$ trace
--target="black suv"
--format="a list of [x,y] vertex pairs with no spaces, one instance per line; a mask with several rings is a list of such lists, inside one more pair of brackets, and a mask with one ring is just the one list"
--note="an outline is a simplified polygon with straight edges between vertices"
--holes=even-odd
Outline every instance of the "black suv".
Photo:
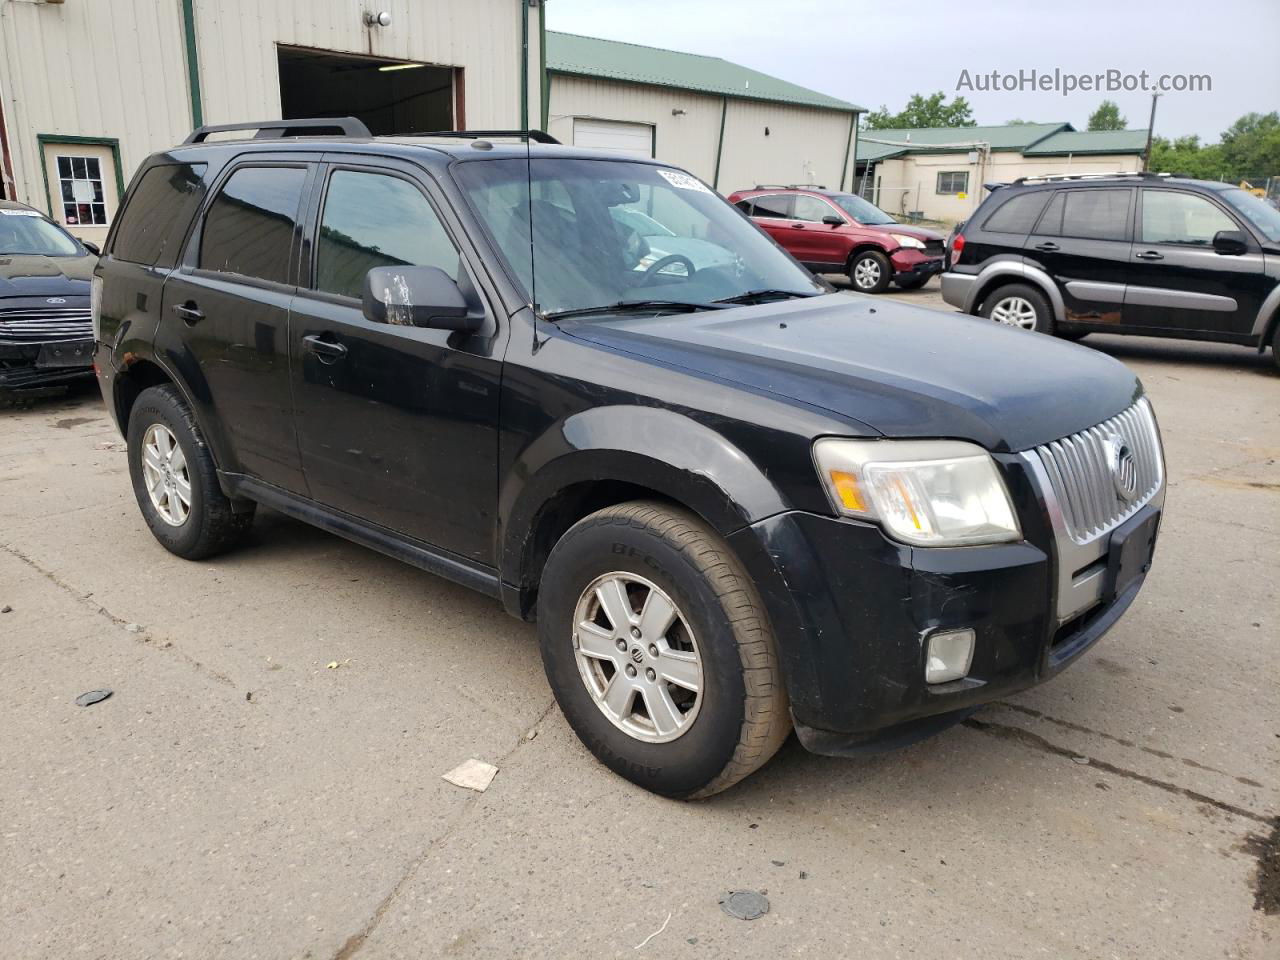
[[[697,178],[661,163],[563,147],[538,131],[506,144],[497,132],[371,139],[356,121],[342,120],[343,137],[269,136],[319,130],[296,121],[251,140],[204,142],[206,129],[141,165],[99,265],[98,366],[102,392],[128,442],[131,477],[143,518],[165,548],[193,560],[233,545],[263,504],[496,597],[513,616],[537,621],[547,678],[570,724],[600,761],[644,787],[679,798],[712,795],[760,767],[794,727],[809,750],[838,755],[911,740],[955,722],[981,704],[1052,677],[1096,641],[1131,604],[1149,567],[1165,489],[1157,424],[1137,379],[1103,354],[981,322],[829,291]],[[662,225],[652,244],[631,225],[642,215]]]
[[1230,185],[1148,174],[1022,178],[1008,185],[998,185],[952,239],[950,271],[942,275],[942,296],[949,305],[1015,326],[1077,338],[1092,331],[1209,340],[1272,348],[1278,365],[1280,352],[1275,350],[1280,320],[1280,212],[1254,195]]

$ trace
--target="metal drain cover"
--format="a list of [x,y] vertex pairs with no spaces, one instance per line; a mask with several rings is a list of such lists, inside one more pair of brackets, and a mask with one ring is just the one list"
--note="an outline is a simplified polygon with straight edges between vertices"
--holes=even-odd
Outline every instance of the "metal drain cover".
[[759,892],[750,890],[740,890],[738,891],[729,891],[720,895],[719,902],[722,910],[728,915],[737,919],[746,920],[754,920],[768,913],[770,908],[769,901],[765,895]]

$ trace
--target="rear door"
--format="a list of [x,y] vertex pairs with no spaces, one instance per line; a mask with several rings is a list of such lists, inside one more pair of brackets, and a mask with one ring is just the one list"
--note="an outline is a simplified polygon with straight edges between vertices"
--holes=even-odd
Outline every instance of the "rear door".
[[182,375],[205,422],[220,428],[227,453],[219,468],[252,476],[289,491],[306,492],[293,426],[293,403],[288,360],[288,308],[296,290],[302,202],[318,166],[318,155],[257,155],[229,166],[212,192],[189,243],[182,266],[164,284],[162,318],[157,335],[157,352]]
[[777,242],[794,255],[793,246],[796,238],[792,234],[794,195],[783,194],[757,196],[751,199],[751,219]]
[[1064,188],[1055,192],[1024,245],[1025,262],[1044,270],[1054,281],[1063,297],[1065,322],[1094,325],[1118,325],[1122,323],[1125,286],[1127,281],[1135,190],[1130,187],[1090,187],[1086,188]]
[[[294,302],[291,321],[294,388],[298,443],[311,497],[331,507],[480,563],[491,564],[497,489],[497,432],[501,359],[497,315],[476,283],[475,260],[446,204],[419,168],[398,162],[334,155],[323,173],[324,189],[309,216],[306,278]],[[360,296],[368,269],[393,265],[435,265],[456,279],[474,309],[487,313],[486,327],[474,334],[373,322],[364,317]]]
[[849,245],[846,227],[822,223],[823,217],[838,216],[843,223],[846,219],[830,204],[819,197],[801,194],[794,197],[793,215],[795,220],[790,224],[791,242],[787,247],[796,258],[807,265],[843,270]]
[[[1273,285],[1264,272],[1263,252],[1248,230],[1223,205],[1203,194],[1167,188],[1143,188],[1124,311],[1126,323],[1168,333],[1188,332],[1248,336],[1265,295]],[[1221,230],[1241,231],[1248,240],[1248,250],[1241,254],[1218,253],[1212,246],[1213,236]]]

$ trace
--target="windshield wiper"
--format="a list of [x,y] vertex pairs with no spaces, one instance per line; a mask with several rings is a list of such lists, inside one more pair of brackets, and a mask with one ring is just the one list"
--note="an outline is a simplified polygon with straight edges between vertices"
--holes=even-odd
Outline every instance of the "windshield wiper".
[[622,301],[609,305],[571,309],[552,312],[544,315],[546,319],[554,321],[575,317],[642,312],[651,312],[655,310],[669,310],[677,312],[692,312],[715,309],[723,309],[724,305],[719,302],[705,303],[660,300],[632,300]]
[[810,293],[780,289],[759,289],[714,301],[715,303],[728,305],[733,304],[742,305],[763,302],[768,299],[784,299],[805,298],[817,295],[816,293]]

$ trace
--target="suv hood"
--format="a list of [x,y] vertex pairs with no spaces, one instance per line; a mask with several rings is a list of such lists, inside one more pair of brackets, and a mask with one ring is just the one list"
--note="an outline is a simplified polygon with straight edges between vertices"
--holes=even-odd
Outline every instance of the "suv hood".
[[864,225],[863,229],[871,230],[882,233],[895,233],[913,237],[922,241],[945,241],[945,236],[937,231],[920,227],[897,223],[889,224]]
[[0,255],[0,297],[27,296],[88,296],[91,276],[98,258],[92,256],[66,257],[51,257],[35,255]]
[[1020,451],[1088,428],[1130,406],[1143,392],[1137,377],[1120,363],[1097,351],[970,316],[953,315],[864,296],[839,293],[797,300],[675,316],[561,322],[561,328],[575,338],[830,411],[889,437],[967,439],[996,452]]

